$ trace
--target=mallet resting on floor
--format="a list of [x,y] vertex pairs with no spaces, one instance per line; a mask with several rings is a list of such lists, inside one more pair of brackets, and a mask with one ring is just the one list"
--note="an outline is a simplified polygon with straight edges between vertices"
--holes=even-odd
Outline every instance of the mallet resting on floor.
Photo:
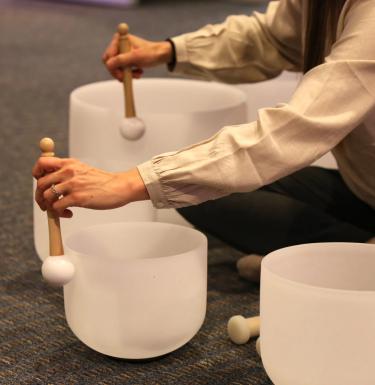
[[234,343],[239,344],[243,344],[249,341],[250,338],[259,336],[260,324],[260,316],[248,318],[247,319],[240,315],[235,315],[229,319],[227,326],[228,333],[230,338]]

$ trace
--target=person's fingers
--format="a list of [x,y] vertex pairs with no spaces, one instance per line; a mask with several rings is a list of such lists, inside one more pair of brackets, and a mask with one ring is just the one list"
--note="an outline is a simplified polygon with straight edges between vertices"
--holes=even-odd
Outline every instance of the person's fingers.
[[33,172],[34,177],[37,179],[37,187],[35,193],[35,199],[38,204],[43,211],[50,208],[50,201],[46,199],[45,194],[44,196],[46,190],[51,188],[51,185],[54,184],[60,183],[64,178],[68,178],[72,174],[72,170],[67,167],[65,171],[60,168],[65,164],[68,164],[69,159],[64,159],[49,157],[43,157],[39,159],[34,167]]
[[119,48],[119,34],[117,33],[115,33],[111,41],[105,50],[102,57],[103,63],[105,64],[108,60],[110,58],[117,55],[119,51],[118,46]]
[[47,208],[46,204],[43,197],[43,193],[40,190],[36,189],[35,194],[35,199],[41,210],[45,211]]
[[[60,195],[66,194],[68,190],[67,186],[61,185],[62,184],[53,187],[57,193],[53,192],[51,188],[47,189],[44,193],[37,189],[35,194],[35,198],[38,204],[43,211],[46,211],[47,209],[56,211],[53,208],[53,202],[59,200],[58,194],[62,194]],[[66,209],[57,213],[60,217],[69,218],[73,218],[73,211]]]
[[70,184],[68,183],[61,183],[59,184],[54,184],[43,192],[43,197],[45,204],[50,205],[52,205],[56,200],[60,199],[64,196],[69,194],[71,190],[70,189]]
[[141,78],[144,72],[141,68],[135,68],[137,69],[133,69],[132,72],[133,78],[137,79]]
[[[115,69],[117,70],[111,71],[111,73],[113,77],[121,82],[123,82],[124,76],[124,71],[120,69]],[[132,70],[132,74],[133,78],[139,79],[143,74],[144,73],[143,69],[139,68],[136,68]]]
[[78,207],[82,206],[81,198],[79,193],[71,193],[65,196],[64,196],[60,199],[56,200],[52,205],[53,210],[57,212],[59,216],[63,216],[64,213],[66,213],[66,210],[71,211],[67,209],[70,207]]
[[63,199],[64,195],[69,193],[69,187],[68,183],[63,183],[65,184],[60,184],[56,185],[53,190],[51,187],[46,190],[42,193],[41,190],[37,189],[36,192],[35,198],[40,207],[43,211],[50,210],[54,211],[59,217],[68,218],[73,218],[73,212],[67,208],[57,211],[53,207],[54,202]]
[[72,218],[73,216],[73,212],[71,210],[67,209],[65,209],[61,214],[60,212],[60,216],[64,218]]
[[122,63],[120,63],[120,61],[118,57],[120,55],[113,57],[112,57],[107,60],[105,64],[108,70],[108,71],[112,73],[113,71],[118,70],[121,66],[122,68]]
[[64,173],[60,171],[56,171],[56,172],[51,173],[44,176],[38,179],[37,184],[37,189],[42,192],[43,192],[48,189],[52,185],[58,184],[58,183],[62,182],[64,177]]
[[36,163],[35,164],[32,170],[32,174],[34,178],[38,179],[42,177],[46,174],[54,171],[61,168],[62,167],[64,163],[63,159],[62,159],[55,157],[40,157]]
[[112,71],[111,70],[111,74],[113,77],[121,82],[123,82],[124,74],[123,70],[121,69],[116,69]]
[[[35,200],[36,200],[41,210],[45,211],[48,209],[53,209],[53,206],[49,204],[47,205],[43,197],[43,196],[39,190],[36,190]],[[65,209],[61,212],[57,212],[58,216],[65,218],[71,218],[73,217],[73,213],[72,211],[68,209]]]
[[137,66],[137,57],[135,54],[136,51],[120,54],[111,58],[107,60],[106,65],[109,71],[112,71],[117,69],[121,69],[127,67]]

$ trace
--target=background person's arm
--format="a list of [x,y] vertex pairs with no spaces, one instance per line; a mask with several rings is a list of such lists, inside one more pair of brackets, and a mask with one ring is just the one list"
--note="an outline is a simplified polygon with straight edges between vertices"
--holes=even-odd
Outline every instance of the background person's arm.
[[271,2],[265,14],[256,12],[250,16],[241,15],[228,17],[224,24],[208,25],[195,32],[185,34],[172,38],[176,48],[176,57],[177,61],[174,71],[192,76],[231,83],[255,82],[275,77],[280,74],[283,70],[300,71],[302,66],[302,21],[301,0],[282,0]]
[[[214,136],[202,142],[178,151],[159,155],[138,167],[155,207],[180,207],[195,204],[211,199],[215,199],[233,192],[252,191],[308,165],[339,144],[354,129],[360,125],[375,108],[375,9],[373,0],[351,1],[342,23],[342,30],[324,63],[314,68],[305,75],[289,103],[273,108],[266,108],[259,111],[257,121],[241,125],[224,127]],[[359,148],[343,150],[342,155],[348,161],[344,169],[342,159],[339,166],[346,180],[359,180],[357,194],[364,197],[365,193],[374,200],[375,196],[375,176],[373,171],[374,143],[369,134],[367,139],[355,145]],[[366,176],[361,181],[357,175]],[[357,164],[360,155],[362,164]]]

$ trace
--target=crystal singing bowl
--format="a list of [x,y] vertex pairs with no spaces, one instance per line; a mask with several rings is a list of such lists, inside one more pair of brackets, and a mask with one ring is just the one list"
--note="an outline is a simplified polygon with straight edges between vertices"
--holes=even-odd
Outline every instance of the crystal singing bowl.
[[60,257],[48,257],[44,263],[42,270],[44,276],[49,282],[57,284],[59,279],[65,279],[64,292],[65,313],[68,324],[76,336],[89,347],[101,353],[114,357],[132,359],[144,359],[160,356],[175,350],[185,344],[198,332],[205,318],[207,283],[207,240],[203,234],[191,228],[167,223],[149,222],[125,222],[91,226],[72,234],[65,240],[65,255]]
[[261,348],[262,360],[266,371],[275,385],[375,385],[375,245],[352,243],[317,243],[288,247],[271,253],[262,261],[260,305],[261,323]]
[[[132,168],[158,154],[179,149],[208,138],[227,125],[242,123],[246,121],[247,113],[246,96],[244,92],[233,86],[210,82],[175,79],[149,79],[136,80],[133,84],[137,116],[142,119],[146,127],[145,134],[138,140],[128,140],[121,133],[120,125],[124,120],[123,86],[117,81],[106,81],[89,84],[78,88],[70,94],[69,142],[69,155],[89,163],[94,166],[110,171],[122,171]],[[62,220],[63,238],[75,231],[95,223],[103,223],[123,221],[162,221],[182,224],[186,224],[175,210],[157,210],[148,202],[138,202],[121,208],[103,212],[80,209],[73,209],[75,215],[70,221]],[[37,252],[43,261],[48,255],[48,242],[45,216],[34,202],[34,239]]]

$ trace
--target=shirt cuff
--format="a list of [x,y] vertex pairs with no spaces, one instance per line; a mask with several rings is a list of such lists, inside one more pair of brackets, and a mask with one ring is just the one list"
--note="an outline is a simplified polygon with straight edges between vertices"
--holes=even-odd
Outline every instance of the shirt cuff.
[[170,72],[173,72],[174,69],[176,64],[176,50],[174,42],[169,38],[167,38],[166,41],[170,43],[172,52],[171,54],[172,58],[171,58],[170,62],[167,63],[167,67]]
[[164,193],[158,176],[153,168],[153,161],[148,161],[136,166],[142,178],[151,200],[154,206],[158,209],[167,208],[170,206],[166,197]]
[[177,72],[180,66],[184,66],[184,64],[189,63],[187,46],[186,45],[186,34],[184,34],[179,36],[171,38],[171,40],[173,43],[175,48],[176,58],[176,63],[174,69]]

